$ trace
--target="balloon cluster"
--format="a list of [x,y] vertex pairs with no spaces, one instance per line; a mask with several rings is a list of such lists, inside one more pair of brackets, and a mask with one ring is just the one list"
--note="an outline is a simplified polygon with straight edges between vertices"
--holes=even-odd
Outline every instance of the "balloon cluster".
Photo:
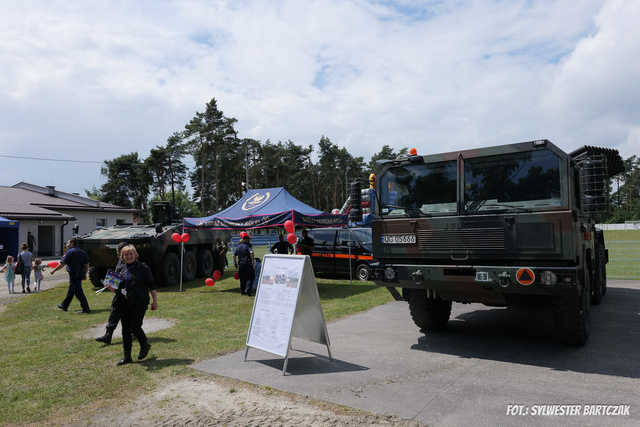
[[182,242],[183,243],[187,243],[190,239],[190,235],[187,233],[180,234],[178,233],[174,233],[171,235],[171,239],[175,242],[178,243]]
[[219,270],[215,270],[212,275],[214,277],[210,278],[207,278],[205,281],[205,285],[211,287],[213,287],[214,286],[216,281],[220,280],[222,276],[222,272]]
[[293,221],[289,220],[286,220],[284,224],[285,232],[286,230],[288,234],[287,237],[287,241],[291,244],[295,244],[297,241],[297,237],[294,232],[295,229]]

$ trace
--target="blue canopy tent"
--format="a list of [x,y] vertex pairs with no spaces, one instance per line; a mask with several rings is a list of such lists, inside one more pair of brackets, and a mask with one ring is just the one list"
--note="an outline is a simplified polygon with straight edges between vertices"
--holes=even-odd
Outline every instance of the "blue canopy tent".
[[19,222],[5,218],[0,216],[0,265],[4,263],[8,255],[17,256],[18,252],[19,238]]
[[230,207],[208,217],[196,218],[183,218],[184,229],[204,228],[216,229],[239,230],[282,226],[286,220],[292,220],[297,227],[338,227],[347,225],[347,216],[330,214],[317,210],[293,197],[284,187],[253,189],[248,191],[243,197]]

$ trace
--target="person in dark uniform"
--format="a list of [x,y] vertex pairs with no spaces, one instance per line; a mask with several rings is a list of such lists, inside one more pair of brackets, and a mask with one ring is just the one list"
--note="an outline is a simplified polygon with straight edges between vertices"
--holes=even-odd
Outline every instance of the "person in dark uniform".
[[284,238],[283,234],[279,234],[279,241],[273,245],[270,249],[271,253],[284,254],[292,254],[293,252],[293,247],[289,242],[284,240]]
[[74,238],[67,241],[67,251],[57,267],[51,270],[51,274],[53,274],[65,265],[69,275],[69,288],[66,296],[62,303],[58,304],[58,308],[66,312],[74,296],[79,300],[82,308],[81,313],[90,313],[90,309],[82,288],[82,282],[86,277],[88,269],[88,256],[83,250],[76,247],[77,240]]
[[[110,346],[114,331],[121,319],[122,314],[116,302],[117,298],[117,294],[114,294],[112,301],[109,318],[106,326],[106,330],[103,336],[96,338],[96,342],[101,342]],[[117,245],[117,256],[118,260],[114,272],[123,277],[126,270],[126,263],[121,258],[121,252],[124,247],[129,245],[129,243],[122,242]],[[110,289],[111,290],[115,292],[116,290]]]
[[138,260],[138,253],[133,245],[128,245],[121,249],[121,258],[126,265],[124,273],[124,279],[116,293],[116,304],[121,313],[124,358],[115,364],[119,366],[131,363],[132,335],[138,339],[140,346],[138,360],[145,359],[151,347],[142,328],[143,320],[150,301],[149,293],[152,297],[151,306],[152,311],[157,309],[157,295],[155,283],[151,272],[148,266]]
[[252,295],[252,283],[254,275],[254,253],[251,247],[250,240],[250,236],[246,234],[234,251],[234,265],[238,270],[240,282],[240,289],[242,295],[246,294],[250,296]]
[[303,255],[307,255],[311,256],[313,251],[314,243],[313,239],[308,235],[308,231],[305,229],[303,229],[302,234],[302,238],[298,245],[299,252]]

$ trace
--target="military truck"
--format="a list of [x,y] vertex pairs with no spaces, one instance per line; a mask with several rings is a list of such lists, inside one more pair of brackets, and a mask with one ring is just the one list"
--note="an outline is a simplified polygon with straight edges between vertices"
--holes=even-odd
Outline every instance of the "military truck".
[[560,338],[567,343],[581,345],[587,341],[590,329],[590,304],[599,304],[606,293],[606,267],[608,256],[602,231],[594,225],[607,210],[609,179],[625,169],[617,150],[587,146],[567,154],[546,139],[507,145],[424,156],[415,154],[396,159],[377,162],[377,204],[372,229],[374,263],[372,265],[375,284],[390,288],[401,287],[414,322],[423,331],[439,331],[447,326],[453,303],[482,303],[490,306],[545,305],[552,306]]
[[[183,227],[181,223],[173,222],[168,203],[156,203],[152,204],[153,219],[159,221],[151,225],[118,225],[110,227],[99,228],[90,233],[78,237],[78,247],[86,251],[89,257],[89,277],[94,287],[100,287],[108,269],[113,269],[117,262],[116,247],[120,242],[128,242],[135,245],[141,260],[149,265],[158,284],[173,286],[180,282],[180,244],[173,241],[171,236],[175,233],[183,234]],[[182,278],[185,282],[199,277],[210,276],[215,269],[224,270],[224,260],[215,256],[215,245],[218,238],[223,242],[230,242],[230,232],[219,230],[187,230],[191,238],[184,245]]]

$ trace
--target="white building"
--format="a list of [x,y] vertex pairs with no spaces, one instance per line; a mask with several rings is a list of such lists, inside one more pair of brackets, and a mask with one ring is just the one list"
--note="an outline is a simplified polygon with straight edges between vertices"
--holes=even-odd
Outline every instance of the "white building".
[[44,187],[22,182],[10,187],[0,185],[0,216],[19,221],[19,243],[29,243],[29,233],[34,247],[34,253],[39,257],[58,256],[62,254],[64,242],[74,235],[74,226],[78,227],[77,234],[85,234],[100,226],[109,226],[121,224],[132,224],[137,217],[137,210],[124,208],[111,204],[90,199],[75,193],[68,193],[57,190],[52,186]]

